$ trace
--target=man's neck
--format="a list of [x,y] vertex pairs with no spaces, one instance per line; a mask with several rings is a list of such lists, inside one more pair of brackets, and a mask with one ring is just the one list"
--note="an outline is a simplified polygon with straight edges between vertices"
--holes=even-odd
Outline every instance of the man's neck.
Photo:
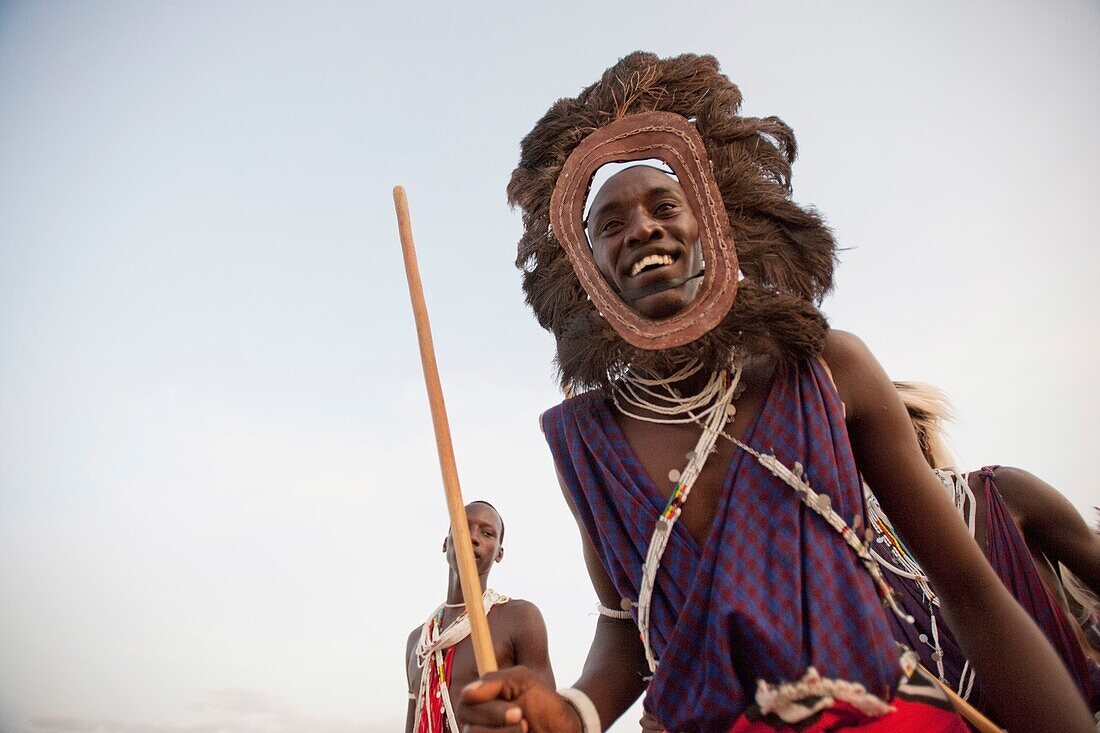
[[[446,606],[463,608],[465,603],[465,598],[463,593],[460,579],[457,571],[452,569],[449,574],[447,590],[444,602]],[[479,584],[482,589],[487,588],[488,573],[479,576]]]

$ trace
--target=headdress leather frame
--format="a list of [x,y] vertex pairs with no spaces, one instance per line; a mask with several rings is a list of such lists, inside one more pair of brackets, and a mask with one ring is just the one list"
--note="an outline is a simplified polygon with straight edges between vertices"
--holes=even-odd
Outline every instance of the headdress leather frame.
[[[690,343],[720,324],[732,307],[738,287],[738,261],[729,220],[701,138],[690,120],[670,112],[646,112],[622,117],[588,135],[569,155],[553,189],[550,211],[551,227],[590,299],[617,333],[630,345],[647,350],[661,350]],[[701,247],[705,271],[697,296],[685,309],[665,319],[647,319],[632,309],[607,282],[595,263],[584,228],[584,208],[594,172],[606,163],[660,158],[672,168],[699,223]]]

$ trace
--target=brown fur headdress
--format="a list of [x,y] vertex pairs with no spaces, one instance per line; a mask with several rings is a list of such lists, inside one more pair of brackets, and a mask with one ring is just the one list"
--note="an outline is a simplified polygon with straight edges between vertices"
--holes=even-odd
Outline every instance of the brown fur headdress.
[[[634,52],[606,71],[600,81],[573,97],[557,101],[522,141],[520,161],[508,186],[509,204],[522,210],[525,231],[519,243],[516,265],[523,271],[523,290],[541,326],[555,333],[562,384],[585,388],[604,386],[628,365],[660,373],[693,357],[714,369],[729,363],[735,351],[773,354],[786,363],[819,354],[829,326],[817,306],[832,286],[836,244],[818,214],[791,201],[790,175],[797,148],[792,129],[776,117],[752,118],[738,116],[742,96],[736,86],[721,72],[714,56],[688,54],[663,60],[650,53]],[[740,268],[744,275],[733,306],[719,325],[687,345],[658,351],[643,350],[627,344],[601,316],[582,287],[570,261],[550,229],[550,203],[554,186],[569,154],[587,135],[622,116],[651,111],[671,112],[692,120],[703,141],[732,229]]]

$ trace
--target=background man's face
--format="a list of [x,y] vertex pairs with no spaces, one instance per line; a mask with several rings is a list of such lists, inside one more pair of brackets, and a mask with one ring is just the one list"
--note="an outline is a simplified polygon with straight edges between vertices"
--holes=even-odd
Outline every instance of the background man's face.
[[[502,522],[500,517],[492,507],[483,503],[475,502],[466,506],[467,519],[475,560],[479,575],[483,575],[490,570],[493,563],[498,561],[503,557],[502,538]],[[444,543],[444,548],[449,566],[457,571],[457,564],[453,539],[450,533]]]

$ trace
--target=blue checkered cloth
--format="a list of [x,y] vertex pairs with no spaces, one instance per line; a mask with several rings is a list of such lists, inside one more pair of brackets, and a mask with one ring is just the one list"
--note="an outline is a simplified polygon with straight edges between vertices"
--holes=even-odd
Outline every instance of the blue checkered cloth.
[[[752,702],[758,679],[774,684],[800,679],[811,664],[824,676],[862,683],[872,693],[888,700],[900,678],[898,654],[881,601],[867,572],[837,533],[797,498],[796,492],[738,449],[726,476],[710,533],[702,547],[680,523],[674,527],[657,578],[651,613],[651,640],[660,663],[648,689],[646,706],[669,730],[725,733]],[[649,539],[668,494],[652,483],[618,425],[607,395],[595,390],[572,398],[543,414],[543,427],[557,466],[577,508],[581,523],[619,594],[636,602]],[[802,462],[811,487],[830,496],[834,506],[847,520],[863,512],[860,483],[843,418],[843,407],[824,365],[814,360],[777,373],[766,402],[744,442],[775,455],[788,466]]]

